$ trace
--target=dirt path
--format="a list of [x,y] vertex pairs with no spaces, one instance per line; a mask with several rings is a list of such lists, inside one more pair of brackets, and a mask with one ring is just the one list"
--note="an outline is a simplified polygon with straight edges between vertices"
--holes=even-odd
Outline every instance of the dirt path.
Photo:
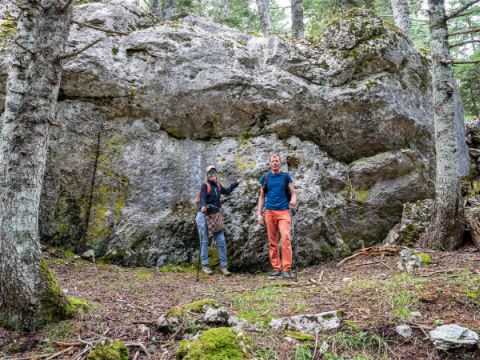
[[[159,269],[125,268],[76,260],[53,248],[48,248],[43,254],[62,288],[68,291],[67,295],[87,301],[91,308],[90,312],[79,310],[76,319],[49,326],[33,333],[12,332],[0,327],[0,358],[11,359],[24,358],[34,354],[53,354],[69,348],[53,342],[68,342],[78,339],[93,341],[101,338],[118,339],[128,343],[143,343],[151,359],[173,359],[183,337],[182,330],[172,339],[170,334],[157,331],[155,324],[151,322],[174,306],[208,298],[222,302],[231,315],[235,314],[253,322],[273,318],[343,309],[342,328],[319,335],[316,344],[328,344],[328,350],[322,357],[326,359],[480,359],[480,349],[465,353],[442,354],[437,352],[428,338],[428,332],[439,324],[459,324],[480,333],[480,254],[472,248],[450,253],[423,251],[433,259],[433,264],[426,266],[413,277],[396,271],[397,256],[359,256],[338,266],[338,260],[300,270],[298,283],[268,280],[265,274],[236,274],[228,279],[216,274],[211,277],[202,276],[199,282],[195,281],[195,271],[174,267]],[[269,329],[248,331],[253,340],[256,359],[310,359],[315,350],[315,340],[306,345],[286,342],[284,332]],[[413,327],[414,336],[406,341],[395,332],[395,325],[408,324]],[[148,358],[140,346],[128,346],[132,360],[138,352],[137,360]],[[83,349],[83,345],[78,345],[55,359],[71,359]],[[143,321],[148,328],[147,333],[141,334],[138,323]],[[412,316],[412,312],[421,313],[419,317]]]

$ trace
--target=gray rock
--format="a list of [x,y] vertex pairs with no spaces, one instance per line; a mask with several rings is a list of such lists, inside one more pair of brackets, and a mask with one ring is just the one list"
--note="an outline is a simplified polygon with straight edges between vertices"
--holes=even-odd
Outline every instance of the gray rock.
[[427,232],[429,227],[431,223],[431,208],[433,204],[433,199],[427,199],[425,200],[421,200],[414,203],[408,203],[404,204],[403,209],[401,225],[400,230],[405,230],[408,224],[410,224],[419,229],[419,232]]
[[422,266],[422,260],[421,256],[417,255],[414,255],[412,251],[409,249],[405,249],[400,252],[400,256],[397,265],[399,269],[399,270],[407,272],[409,274],[413,274],[416,270],[421,268]]
[[146,335],[147,334],[149,329],[146,325],[142,324],[141,323],[138,327],[139,333],[143,335]]
[[383,242],[382,241],[382,246],[387,247],[396,244],[397,241],[400,235],[399,236],[399,232],[401,228],[401,224],[396,224],[389,232],[387,236]]
[[466,124],[465,122],[466,131],[467,135],[469,135],[472,141],[480,144],[480,120],[478,119],[472,119],[474,120],[469,120]]
[[285,338],[284,336],[284,340],[288,343],[295,344],[295,343],[299,343],[299,341],[290,337],[286,336]]
[[247,329],[249,328],[249,324],[248,323],[245,319],[236,317],[237,316],[229,316],[228,321],[228,323],[229,327],[236,328],[240,328]]
[[224,307],[216,309],[210,308],[209,307],[206,311],[204,317],[204,321],[207,323],[218,323],[227,322],[229,318],[229,316],[228,312]]
[[472,206],[476,207],[480,206],[480,196],[470,196],[472,197],[468,197],[468,203]]
[[440,350],[449,350],[459,348],[470,348],[475,347],[479,340],[478,334],[468,328],[462,327],[458,325],[443,325],[438,327],[434,330],[430,331],[430,335],[434,342],[435,347]]
[[330,311],[322,313],[307,315],[299,315],[286,318],[272,319],[269,324],[275,329],[282,329],[295,331],[307,334],[314,334],[320,331],[337,328],[340,326],[340,311]]
[[95,261],[95,254],[93,250],[89,250],[85,252],[80,256],[84,259],[94,263]]
[[417,311],[414,311],[410,313],[410,316],[415,317],[422,317],[421,313]]
[[412,336],[412,330],[410,326],[406,325],[400,325],[396,326],[396,332],[400,335],[405,338],[408,338]]
[[[190,14],[179,17],[177,21],[150,27],[152,21],[142,9],[118,0],[112,2],[88,3],[75,7],[74,19],[114,31],[133,31],[127,36],[110,36],[78,56],[65,61],[55,123],[50,139],[39,223],[42,242],[66,248],[76,247],[81,237],[99,125],[106,122],[110,129],[103,134],[88,236],[93,250],[106,261],[127,266],[162,266],[194,261],[198,240],[194,224],[195,202],[207,164],[215,163],[225,186],[241,176],[246,180],[223,203],[231,270],[260,270],[269,267],[269,254],[265,244],[266,229],[255,223],[259,176],[268,170],[268,155],[274,151],[282,155],[284,171],[291,172],[299,200],[297,239],[297,260],[301,267],[350,254],[363,238],[365,247],[380,242],[401,219],[402,204],[432,197],[435,162],[433,112],[428,58],[380,18],[368,11],[354,10],[326,28],[324,37],[297,39],[276,36],[260,37],[244,34]],[[79,50],[99,37],[98,32],[90,28],[74,25],[69,36],[68,51]],[[4,89],[9,60],[9,51],[0,53],[0,86]],[[0,94],[0,110],[5,102],[3,90]],[[347,187],[347,170],[352,186]]]
[[468,148],[469,153],[471,157],[478,158],[480,157],[480,149],[474,148]]

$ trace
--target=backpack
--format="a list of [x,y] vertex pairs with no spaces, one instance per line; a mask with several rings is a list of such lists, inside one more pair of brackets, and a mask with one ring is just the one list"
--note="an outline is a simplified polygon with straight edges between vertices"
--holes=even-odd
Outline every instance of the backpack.
[[[290,203],[291,197],[291,192],[289,187],[288,174],[287,172],[283,172],[283,176],[285,185],[285,191],[287,199]],[[266,197],[268,189],[267,188],[268,180],[270,172],[268,172],[264,174],[264,184],[266,185],[262,185],[264,191]]]
[[[197,207],[199,208],[200,195],[201,191],[200,191],[197,197]],[[207,183],[209,182],[206,183],[207,187],[207,196],[210,192],[211,188],[209,184]],[[221,192],[221,188],[219,183],[217,182],[218,187],[220,190]]]

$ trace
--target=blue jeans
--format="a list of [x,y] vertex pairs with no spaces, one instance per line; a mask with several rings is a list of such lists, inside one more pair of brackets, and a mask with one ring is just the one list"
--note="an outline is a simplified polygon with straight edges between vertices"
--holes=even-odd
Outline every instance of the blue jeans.
[[[209,265],[208,252],[208,246],[209,242],[207,225],[205,215],[201,212],[197,212],[196,222],[199,235],[200,233],[201,245],[201,255],[202,265]],[[214,235],[218,248],[219,258],[221,266],[227,266],[226,245],[225,237],[223,232],[219,232]],[[203,228],[203,235],[202,232],[202,226]]]

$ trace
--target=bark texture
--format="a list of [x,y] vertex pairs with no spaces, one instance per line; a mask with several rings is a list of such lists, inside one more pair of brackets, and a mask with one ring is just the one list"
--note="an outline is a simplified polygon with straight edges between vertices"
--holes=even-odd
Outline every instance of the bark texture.
[[432,216],[432,222],[427,235],[427,245],[446,250],[452,250],[460,246],[463,236],[464,226],[463,203],[461,193],[457,143],[455,125],[454,92],[459,92],[451,67],[445,60],[450,60],[449,45],[447,38],[448,32],[445,11],[444,0],[429,0],[432,68],[434,110],[436,159],[437,159],[436,186],[436,193]]
[[24,330],[32,330],[43,324],[72,316],[75,312],[42,258],[38,229],[39,204],[42,187],[50,126],[54,121],[54,112],[57,100],[62,71],[62,64],[58,57],[63,55],[64,47],[70,28],[73,4],[63,13],[61,9],[67,1],[50,0],[41,2],[44,10],[30,3],[21,13],[18,19],[16,42],[12,47],[12,62],[8,76],[4,123],[0,138],[0,310],[5,325]]
[[149,10],[158,17],[162,18],[162,12],[161,7],[160,0],[150,0],[150,3]]
[[228,11],[228,0],[222,0],[222,4],[223,16],[222,23],[225,25],[227,25]]
[[303,0],[292,0],[291,3],[292,28],[292,36],[295,37],[303,37],[304,35],[304,24],[303,19],[304,21],[303,10]]
[[409,15],[410,17],[408,2],[408,0],[391,0],[394,18],[395,23],[409,39],[411,39],[410,22]]
[[479,220],[475,211],[467,211],[465,214],[466,224],[467,222],[468,229],[470,232],[471,239],[476,248],[480,251],[480,224]]
[[167,21],[172,15],[176,14],[178,2],[178,0],[164,0],[163,19],[165,21]]
[[258,9],[263,33],[266,34],[270,33],[272,31],[272,27],[270,19],[269,10],[269,5],[268,0],[256,0],[256,2]]

